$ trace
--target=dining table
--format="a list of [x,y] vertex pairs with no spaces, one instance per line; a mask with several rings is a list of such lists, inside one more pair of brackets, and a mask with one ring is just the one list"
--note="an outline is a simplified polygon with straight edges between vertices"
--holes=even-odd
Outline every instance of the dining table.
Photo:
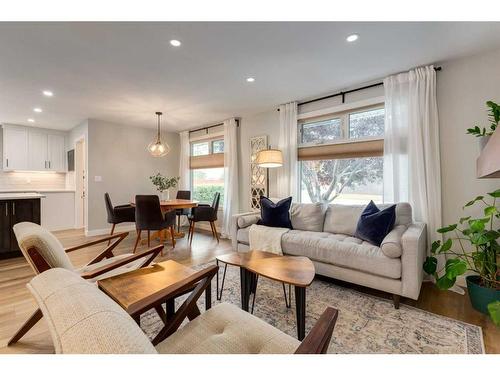
[[[168,200],[160,200],[160,207],[163,214],[170,211],[180,209],[187,209],[197,207],[199,202],[195,200],[185,199],[170,199]],[[171,236],[168,230],[164,229],[156,232],[153,234],[153,238],[156,238],[163,242],[170,239]],[[174,227],[174,238],[183,238],[185,235],[185,233],[180,231],[176,231]],[[131,201],[130,204],[135,207],[135,201]]]

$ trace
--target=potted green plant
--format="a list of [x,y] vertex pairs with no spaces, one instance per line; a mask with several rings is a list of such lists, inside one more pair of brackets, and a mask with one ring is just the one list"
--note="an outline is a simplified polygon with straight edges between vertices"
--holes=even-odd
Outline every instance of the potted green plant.
[[484,148],[497,127],[500,121],[500,105],[492,101],[487,101],[486,104],[488,108],[488,115],[490,124],[488,129],[484,127],[482,129],[477,125],[471,128],[467,128],[467,134],[470,134],[479,137],[481,150]]
[[[431,255],[426,258],[423,268],[426,273],[433,276],[439,289],[447,290],[455,284],[457,277],[466,273],[470,273],[466,278],[468,292],[473,308],[486,314],[491,313],[493,321],[499,321],[500,309],[496,301],[500,301],[500,246],[498,242],[500,235],[498,223],[500,216],[500,210],[496,200],[500,197],[500,189],[487,194],[489,197],[479,196],[466,204],[464,208],[479,204],[483,205],[484,217],[474,218],[470,216],[460,218],[459,223],[446,226],[437,230],[438,233],[452,235],[444,241],[439,240],[432,243],[431,250]],[[445,255],[446,263],[442,268],[438,270],[438,261],[435,255]]]
[[176,187],[181,177],[166,177],[158,173],[155,175],[150,177],[150,179],[161,195],[161,200],[169,200],[169,189]]

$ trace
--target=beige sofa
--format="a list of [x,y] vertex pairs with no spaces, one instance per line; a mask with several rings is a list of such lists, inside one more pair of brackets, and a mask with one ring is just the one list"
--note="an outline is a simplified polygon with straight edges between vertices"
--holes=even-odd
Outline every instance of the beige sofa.
[[[396,220],[394,228],[385,238],[379,247],[354,237],[358,220],[365,206],[359,205],[344,205],[332,204],[327,207],[319,204],[293,204],[290,210],[291,221],[294,229],[282,236],[281,245],[284,254],[306,256],[313,261],[317,274],[349,282],[392,293],[394,297],[395,307],[399,307],[399,295],[414,299],[418,298],[423,277],[422,266],[426,252],[426,227],[424,223],[413,222],[411,206],[407,203],[398,203],[396,209]],[[259,220],[261,214],[252,212],[235,215],[232,222],[232,244],[234,249],[240,252],[249,251],[249,228]],[[382,209],[390,205],[379,205]]]

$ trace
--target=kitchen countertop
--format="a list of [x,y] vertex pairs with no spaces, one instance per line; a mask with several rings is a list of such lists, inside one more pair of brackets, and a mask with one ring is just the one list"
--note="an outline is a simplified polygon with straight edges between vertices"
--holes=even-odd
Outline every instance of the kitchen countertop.
[[0,194],[9,193],[60,193],[73,192],[74,194],[75,190],[73,189],[7,189],[5,190],[0,190]]
[[45,198],[45,196],[41,194],[37,193],[17,193],[13,192],[15,193],[0,193],[0,200],[5,200],[26,199],[32,199]]

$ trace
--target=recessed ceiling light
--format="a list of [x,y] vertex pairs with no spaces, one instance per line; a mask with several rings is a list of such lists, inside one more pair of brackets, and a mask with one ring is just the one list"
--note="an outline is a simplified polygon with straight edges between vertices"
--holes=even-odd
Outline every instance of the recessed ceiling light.
[[52,97],[53,96],[53,92],[49,90],[44,90],[43,92],[43,96],[44,95],[48,97]]
[[170,44],[175,47],[179,47],[182,43],[178,40],[177,40],[173,39],[175,40],[170,40]]
[[38,107],[37,107],[33,109],[34,112],[41,113],[42,111],[42,109]]
[[34,123],[36,121],[32,118],[28,118],[27,121],[31,123]]
[[245,81],[252,83],[250,82],[255,82],[255,78],[251,77],[249,77],[245,79],[247,80]]
[[352,34],[350,35],[346,38],[347,42],[352,42],[356,41],[359,37],[359,35],[357,34]]

